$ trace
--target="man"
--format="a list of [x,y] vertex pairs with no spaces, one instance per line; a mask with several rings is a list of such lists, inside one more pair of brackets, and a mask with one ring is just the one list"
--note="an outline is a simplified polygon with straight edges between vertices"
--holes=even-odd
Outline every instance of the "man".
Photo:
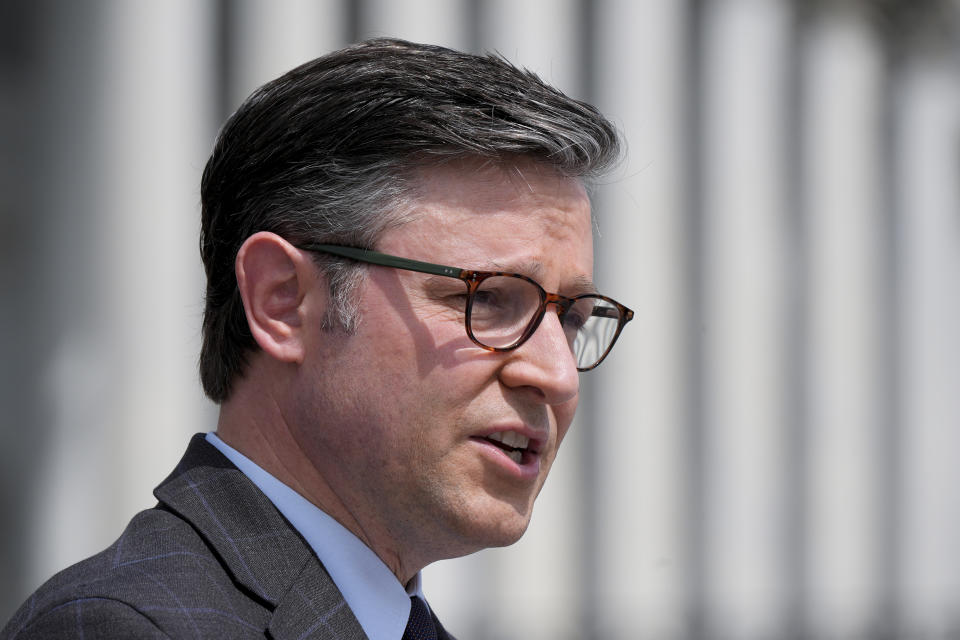
[[2,638],[99,637],[448,638],[423,598],[419,571],[429,563],[515,542],[528,526],[531,509],[575,412],[580,372],[600,363],[633,313],[596,292],[592,283],[592,221],[583,181],[599,174],[618,156],[617,133],[602,116],[496,57],[481,57],[393,40],[373,40],[312,61],[257,90],[223,127],[203,176],[201,250],[208,280],[200,370],[205,392],[222,406],[216,433],[195,436],[178,468],[155,491],[159,506],[137,515],[113,547],[55,576],[25,603],[3,631]]

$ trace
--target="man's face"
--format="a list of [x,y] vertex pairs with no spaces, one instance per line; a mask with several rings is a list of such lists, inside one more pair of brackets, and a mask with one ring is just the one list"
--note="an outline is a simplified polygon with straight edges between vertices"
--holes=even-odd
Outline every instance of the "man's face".
[[[465,332],[462,308],[466,287],[461,280],[371,265],[360,291],[361,323],[352,335],[311,331],[298,402],[295,436],[326,481],[372,538],[391,540],[398,550],[417,549],[425,562],[516,542],[528,525],[533,505],[573,417],[578,400],[579,374],[553,306],[531,338],[513,352],[489,352],[472,343]],[[469,269],[517,272],[533,278],[547,290],[570,296],[592,290],[592,241],[589,202],[579,181],[561,177],[530,161],[506,167],[463,161],[420,171],[421,189],[412,221],[388,232],[375,249],[388,254]],[[490,436],[528,447],[518,461]]]

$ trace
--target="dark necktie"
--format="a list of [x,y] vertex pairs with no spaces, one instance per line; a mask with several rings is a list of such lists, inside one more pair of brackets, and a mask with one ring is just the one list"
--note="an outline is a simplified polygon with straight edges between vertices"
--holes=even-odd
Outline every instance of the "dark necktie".
[[424,602],[419,598],[415,596],[411,596],[411,610],[407,625],[401,640],[437,640],[437,632],[430,614]]

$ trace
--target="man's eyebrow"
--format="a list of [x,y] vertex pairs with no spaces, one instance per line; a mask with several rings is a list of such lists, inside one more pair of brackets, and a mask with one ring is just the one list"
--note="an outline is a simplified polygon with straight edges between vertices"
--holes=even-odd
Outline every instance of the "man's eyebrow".
[[569,287],[565,288],[571,292],[570,295],[590,294],[597,293],[597,289],[592,279],[586,276],[577,276],[572,281]]
[[502,263],[495,261],[491,261],[486,270],[521,274],[532,278],[538,280],[544,276],[544,268],[541,262],[529,261],[510,263]]
[[[489,270],[493,270],[519,274],[527,276],[540,283],[544,275],[544,268],[541,262],[527,261],[518,263],[506,264],[493,262]],[[566,282],[562,283],[561,290],[557,292],[566,295],[573,296],[588,293],[596,293],[597,291],[592,279],[584,275],[579,275]]]

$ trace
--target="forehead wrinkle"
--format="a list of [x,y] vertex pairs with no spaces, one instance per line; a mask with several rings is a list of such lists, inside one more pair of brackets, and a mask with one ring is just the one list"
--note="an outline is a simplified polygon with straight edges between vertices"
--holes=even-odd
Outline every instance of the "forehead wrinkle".
[[[475,213],[501,213],[519,204],[531,203],[541,207],[548,203],[568,197],[572,189],[589,200],[581,178],[564,176],[549,165],[535,159],[523,157],[497,161],[490,159],[467,156],[438,163],[417,165],[411,171],[411,181],[415,187],[415,206],[428,208],[434,205],[447,206]],[[442,182],[446,176],[469,175],[474,183],[465,190],[451,190]]]

